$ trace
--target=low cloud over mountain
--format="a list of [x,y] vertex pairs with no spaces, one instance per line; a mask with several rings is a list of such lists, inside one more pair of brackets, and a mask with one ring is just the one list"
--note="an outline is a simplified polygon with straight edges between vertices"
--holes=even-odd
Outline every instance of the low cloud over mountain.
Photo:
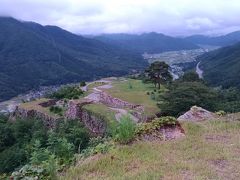
[[42,24],[51,24],[59,26],[75,33],[84,34],[115,33],[121,32],[126,33],[159,32],[170,35],[210,34],[219,34],[226,33],[240,29],[240,23],[238,19],[240,15],[240,5],[239,0],[231,0],[231,4],[226,0],[201,0],[167,0],[123,0],[119,1],[115,0],[50,0],[37,0],[33,1],[25,0],[1,0],[0,13],[2,15],[12,16],[20,19],[38,22]]

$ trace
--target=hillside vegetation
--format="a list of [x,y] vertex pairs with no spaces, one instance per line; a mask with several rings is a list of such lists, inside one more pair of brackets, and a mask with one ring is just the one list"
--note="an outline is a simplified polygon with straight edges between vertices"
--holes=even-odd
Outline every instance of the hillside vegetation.
[[240,31],[236,31],[225,35],[214,37],[207,36],[201,35],[195,35],[184,38],[184,40],[188,41],[195,44],[203,45],[220,46],[227,46],[232,45],[240,41]]
[[231,46],[219,49],[212,52],[207,53],[199,57],[198,60],[201,61],[200,66],[203,70],[204,71],[203,75],[206,80],[211,84],[215,86],[222,86],[226,88],[233,86],[240,88],[240,75],[239,71],[240,67],[240,45],[238,42],[238,44]]
[[55,26],[43,26],[36,23],[19,21],[12,18],[0,17],[0,90],[0,101],[4,100],[23,92],[43,85],[58,84],[73,82],[78,82],[84,80],[89,80],[99,78],[105,76],[117,76],[127,74],[129,71],[142,69],[147,63],[141,56],[134,53],[111,46],[97,40],[85,38],[71,33]]

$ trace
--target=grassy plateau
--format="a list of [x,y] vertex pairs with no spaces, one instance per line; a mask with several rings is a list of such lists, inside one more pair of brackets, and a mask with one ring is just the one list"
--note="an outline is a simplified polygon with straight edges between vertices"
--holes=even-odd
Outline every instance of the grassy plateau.
[[20,104],[19,107],[27,110],[35,110],[48,115],[54,118],[60,118],[60,116],[59,115],[54,113],[49,110],[49,107],[43,107],[40,105],[38,104],[49,101],[51,99],[42,98],[34,101],[33,101]]
[[[113,87],[109,89],[107,89],[107,92],[114,97],[119,98],[126,101],[131,103],[136,104],[144,105],[146,115],[153,115],[160,111],[156,104],[156,101],[152,100],[150,96],[151,95],[147,95],[147,92],[150,92],[154,90],[155,89],[153,85],[154,84],[145,84],[140,80],[126,79],[128,80],[120,81],[114,81],[112,85],[113,85]],[[161,89],[164,90],[164,88]]]

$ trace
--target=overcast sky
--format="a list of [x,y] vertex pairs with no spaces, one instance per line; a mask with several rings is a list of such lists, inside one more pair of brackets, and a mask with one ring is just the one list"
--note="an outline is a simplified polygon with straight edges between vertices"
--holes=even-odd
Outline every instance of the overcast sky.
[[56,25],[75,33],[82,34],[116,33],[135,33],[152,32],[152,31],[164,33],[169,35],[180,36],[194,34],[222,34],[237,30],[240,30],[240,0],[0,0],[0,15],[12,16],[18,19],[37,22],[44,25]]

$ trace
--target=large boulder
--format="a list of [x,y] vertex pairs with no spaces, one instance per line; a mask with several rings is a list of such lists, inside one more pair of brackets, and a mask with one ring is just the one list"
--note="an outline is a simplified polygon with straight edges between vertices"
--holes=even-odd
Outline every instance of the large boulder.
[[199,121],[215,119],[217,118],[217,115],[200,107],[195,106],[194,105],[191,109],[184,114],[180,116],[177,120],[180,121]]

